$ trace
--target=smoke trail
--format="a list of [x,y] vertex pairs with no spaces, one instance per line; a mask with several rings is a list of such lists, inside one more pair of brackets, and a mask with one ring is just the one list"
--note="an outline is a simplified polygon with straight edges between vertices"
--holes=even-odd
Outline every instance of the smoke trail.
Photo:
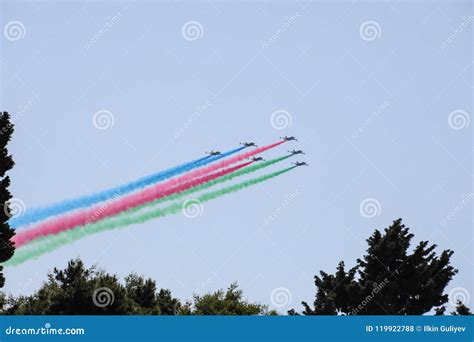
[[[213,186],[233,179],[237,177],[257,171],[261,169],[290,158],[293,155],[288,155],[280,157],[254,165],[243,168],[245,166],[249,165],[250,163],[242,164],[230,169],[226,169],[217,173],[208,175],[204,177],[198,178],[186,183],[185,188],[170,187],[169,189],[166,189],[167,193],[162,197],[142,205],[131,208],[120,214],[117,217],[133,213],[156,205],[163,202],[173,200],[179,199],[183,197],[202,190],[207,189]],[[28,241],[21,241],[25,231],[20,231],[13,239],[16,243],[16,247],[23,245]],[[87,224],[95,223],[95,220],[91,220]],[[102,213],[103,211],[99,207],[98,212]],[[183,185],[177,185],[180,187]]]
[[113,202],[104,203],[102,206],[89,209],[67,216],[41,224],[34,228],[20,231],[11,239],[17,248],[39,237],[55,234],[79,226],[90,224],[118,214],[129,209],[160,198],[184,191],[190,188],[229,174],[251,164],[252,162],[246,162],[233,167],[227,168],[204,176],[199,178],[190,178],[188,174],[168,181],[162,184],[158,184],[153,187],[125,197]]
[[201,172],[205,174],[233,164],[256,155],[257,154],[262,153],[266,151],[276,147],[286,142],[284,141],[279,141],[279,142],[257,148],[251,151],[241,154],[220,162],[211,165],[201,169],[190,172],[190,174],[194,173],[198,175]]
[[231,180],[237,177],[242,176],[246,174],[252,173],[292,157],[292,155],[288,155],[286,156],[280,157],[241,169],[242,170],[235,171],[229,174],[218,178],[200,185],[196,186],[182,192],[180,192],[164,197],[140,206],[129,209],[127,212],[121,215],[125,215],[137,212],[164,202],[180,199],[193,193],[210,188],[214,186]]
[[18,228],[36,222],[73,210],[87,207],[136,190],[196,168],[203,166],[241,151],[246,147],[240,147],[222,154],[213,156],[207,156],[142,178],[135,181],[90,195],[81,196],[81,197],[60,202],[49,206],[30,209],[21,216],[12,218],[8,221],[12,228]]
[[218,172],[220,169],[282,144],[283,141],[261,147],[249,152],[238,155],[228,159],[197,170],[191,171],[175,179],[171,179],[164,183],[160,183],[141,191],[107,203],[57,218],[40,224],[30,229],[19,231],[12,239],[18,247],[36,238],[47,235],[56,234],[62,231],[101,220],[132,208],[165,196],[167,188],[174,187],[183,182],[188,182],[194,178],[201,177],[214,172]]
[[[57,235],[52,236],[39,239],[25,247],[17,250],[12,258],[3,265],[8,266],[13,266],[18,265],[30,259],[36,258],[45,253],[50,252],[66,244],[71,243],[84,237],[105,231],[115,229],[126,227],[133,224],[142,223],[152,219],[165,216],[176,213],[181,211],[184,201],[180,201],[167,207],[154,210],[135,216],[126,214],[123,218],[110,218],[88,226],[85,228],[79,228],[63,232]],[[283,174],[295,168],[294,166],[252,179],[211,192],[205,193],[195,198],[197,201],[204,202],[232,193],[268,180]]]

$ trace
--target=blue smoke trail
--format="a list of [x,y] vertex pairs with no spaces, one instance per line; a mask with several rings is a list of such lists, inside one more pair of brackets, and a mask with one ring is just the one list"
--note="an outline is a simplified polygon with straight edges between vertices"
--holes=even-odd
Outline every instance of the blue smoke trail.
[[17,229],[23,226],[46,219],[52,216],[58,215],[73,210],[87,207],[97,203],[105,201],[115,197],[118,197],[155,183],[164,180],[210,163],[236,153],[244,149],[246,147],[240,147],[218,155],[207,156],[154,174],[142,178],[135,181],[90,195],[82,196],[78,198],[67,200],[45,207],[36,208],[27,210],[22,216],[10,218],[9,223],[11,227]]

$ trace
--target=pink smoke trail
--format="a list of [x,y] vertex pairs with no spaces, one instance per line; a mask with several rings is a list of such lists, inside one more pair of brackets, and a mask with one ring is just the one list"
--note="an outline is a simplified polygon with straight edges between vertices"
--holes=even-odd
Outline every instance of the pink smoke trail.
[[174,193],[171,189],[177,192],[184,191],[177,186],[184,182],[183,187],[192,187],[189,182],[196,178],[205,176],[210,173],[217,172],[211,175],[211,180],[229,173],[248,165],[248,163],[240,164],[234,167],[223,170],[219,172],[216,171],[278,146],[286,141],[280,141],[270,145],[264,146],[203,168],[189,172],[184,175],[150,187],[138,192],[101,205],[97,206],[41,223],[29,229],[20,231],[12,238],[17,248],[37,238],[58,233],[76,227],[96,222],[132,208]]
[[163,197],[178,193],[229,174],[253,163],[254,162],[246,162],[202,177],[188,180],[184,183],[172,185],[169,188],[162,184],[138,193],[133,194],[114,202],[105,203],[101,206],[97,206],[68,216],[64,216],[58,219],[41,224],[31,229],[21,231],[17,233],[13,239],[17,248],[37,238],[55,234],[80,226],[92,223],[120,213],[129,209]]

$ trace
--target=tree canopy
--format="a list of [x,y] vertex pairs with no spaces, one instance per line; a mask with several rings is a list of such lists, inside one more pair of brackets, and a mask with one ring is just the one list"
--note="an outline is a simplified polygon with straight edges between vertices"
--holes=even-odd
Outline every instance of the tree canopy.
[[48,274],[48,279],[37,292],[29,296],[9,297],[4,296],[0,298],[1,313],[11,315],[111,315],[224,315],[261,315],[270,314],[266,306],[246,301],[236,283],[230,285],[226,291],[222,290],[207,294],[194,296],[192,301],[182,304],[178,299],[173,297],[169,289],[158,289],[155,281],[132,273],[125,278],[123,285],[116,276],[98,269],[94,266],[87,269],[79,258],[70,261],[65,269],[61,270],[56,268]]
[[[340,262],[334,275],[321,271],[319,276],[315,276],[316,296],[313,307],[303,301],[304,315],[420,315],[437,308],[441,312],[441,307],[448,302],[448,295],[443,293],[450,280],[458,272],[449,264],[453,252],[449,250],[442,251],[438,256],[435,251],[436,245],[430,245],[428,241],[421,241],[411,253],[409,249],[413,236],[399,218],[382,233],[377,229],[367,241],[368,245],[367,253],[361,259],[357,259],[355,266],[346,271],[344,262]],[[296,310],[292,310],[288,314],[296,314]]]
[[464,303],[459,300],[458,299],[455,311],[451,313],[452,315],[459,316],[472,315],[471,311],[470,310]]
[[27,315],[31,314],[62,315],[91,315],[112,314],[117,315],[128,314],[145,315],[143,314],[166,315],[172,315],[177,313],[179,309],[179,300],[173,298],[168,290],[157,291],[155,281],[132,274],[125,278],[125,284],[120,283],[117,277],[98,269],[94,266],[86,268],[80,259],[70,261],[64,270],[55,269],[48,275],[48,279],[37,292],[29,296],[3,298],[3,313]]
[[219,290],[215,292],[202,295],[194,295],[192,303],[187,303],[182,313],[184,314],[201,315],[272,315],[277,313],[273,311],[269,311],[267,306],[256,303],[251,303],[243,299],[243,294],[242,290],[239,290],[237,283],[233,283],[225,290]]

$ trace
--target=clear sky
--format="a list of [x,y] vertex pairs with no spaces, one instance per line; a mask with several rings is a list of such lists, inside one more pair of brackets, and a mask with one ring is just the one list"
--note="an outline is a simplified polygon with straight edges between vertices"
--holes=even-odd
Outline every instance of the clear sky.
[[[470,1],[320,2],[108,2],[39,2],[1,1],[1,108],[13,113],[16,129],[10,148],[16,162],[11,174],[13,195],[30,208],[114,186],[203,155],[209,149],[229,150],[245,139],[267,145],[282,135],[296,135],[300,140],[264,154],[266,158],[282,155],[290,148],[303,149],[307,154],[298,159],[310,164],[265,183],[204,204],[203,215],[192,219],[176,215],[83,239],[36,260],[6,270],[6,292],[28,294],[37,289],[53,267],[64,267],[69,259],[80,256],[88,266],[94,263],[121,277],[133,271],[148,276],[180,298],[221,288],[237,280],[248,299],[275,306],[275,289],[281,288],[288,299],[277,310],[301,309],[300,302],[314,299],[313,276],[320,270],[333,272],[340,259],[350,268],[365,251],[365,241],[375,228],[382,229],[401,216],[415,235],[415,241],[427,240],[438,245],[437,251],[454,249],[453,265],[460,271],[447,289],[473,294],[472,167],[472,36],[473,14]],[[114,123],[100,130],[93,123],[94,112],[105,110]],[[288,121],[270,121],[274,112]],[[288,160],[274,169],[290,165]],[[370,212],[370,200],[376,212]]]

